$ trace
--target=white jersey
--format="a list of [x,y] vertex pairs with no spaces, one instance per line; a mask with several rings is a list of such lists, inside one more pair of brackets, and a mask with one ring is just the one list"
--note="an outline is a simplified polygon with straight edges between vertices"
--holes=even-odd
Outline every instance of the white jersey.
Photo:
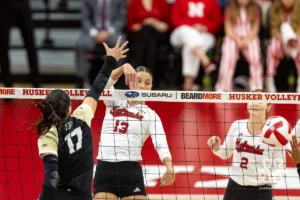
[[248,130],[247,123],[248,120],[240,120],[233,122],[223,144],[218,151],[213,153],[223,159],[228,159],[233,155],[232,165],[230,172],[230,177],[237,183],[241,185],[250,186],[259,186],[269,184],[276,184],[284,176],[285,160],[285,152],[284,148],[274,148],[262,143],[262,134],[255,136],[251,135]]
[[[141,150],[145,141],[150,136],[151,136],[153,144],[161,160],[167,157],[171,158],[171,156],[162,123],[159,116],[151,109],[146,105],[141,104],[132,106],[125,100],[120,101],[114,100],[116,101],[104,101],[106,108],[105,116],[102,127],[100,143],[97,159],[110,162],[129,161],[142,161]],[[106,88],[111,88],[115,82],[111,78],[107,84]]]

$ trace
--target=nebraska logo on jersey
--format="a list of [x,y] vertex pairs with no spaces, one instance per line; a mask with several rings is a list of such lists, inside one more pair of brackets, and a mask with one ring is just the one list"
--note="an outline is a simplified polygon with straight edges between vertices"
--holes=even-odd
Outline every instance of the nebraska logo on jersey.
[[257,147],[249,145],[247,141],[243,141],[245,142],[241,143],[241,138],[238,138],[236,141],[236,148],[237,152],[245,152],[259,155],[263,155],[264,150],[262,149],[260,149],[260,145],[257,146]]
[[135,114],[131,112],[130,113],[127,109],[123,108],[120,108],[116,106],[115,106],[111,109],[110,113],[115,119],[115,117],[119,117],[121,116],[133,118],[137,119],[141,121],[143,118],[143,116],[139,114],[141,113],[139,112]]
[[191,17],[197,17],[202,18],[204,15],[204,9],[205,5],[201,2],[197,3],[191,2],[188,3],[189,9],[188,13],[189,17],[193,18]]

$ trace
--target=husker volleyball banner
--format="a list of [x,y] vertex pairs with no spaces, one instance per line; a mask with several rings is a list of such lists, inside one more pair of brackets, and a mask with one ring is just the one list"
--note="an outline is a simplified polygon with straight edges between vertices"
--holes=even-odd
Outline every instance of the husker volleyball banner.
[[[226,93],[208,92],[195,92],[173,91],[144,91],[122,90],[105,90],[102,94],[100,100],[112,100],[116,99],[123,100],[137,100],[146,101],[181,102],[196,102],[219,103],[237,103],[260,102],[264,102],[282,104],[296,104],[300,99],[300,94],[284,93],[240,93],[230,92]],[[50,89],[42,88],[44,89],[26,88],[0,88],[0,98],[33,99],[42,99],[54,89]],[[89,90],[84,89],[61,89],[70,95],[71,99],[76,100],[82,100]]]

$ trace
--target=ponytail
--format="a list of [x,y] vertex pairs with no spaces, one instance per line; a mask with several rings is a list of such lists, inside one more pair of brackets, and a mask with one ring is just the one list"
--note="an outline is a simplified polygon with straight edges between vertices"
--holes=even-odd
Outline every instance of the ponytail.
[[54,89],[56,90],[51,91],[44,100],[40,102],[35,104],[40,110],[41,111],[42,115],[36,122],[33,126],[36,126],[36,132],[38,136],[40,136],[49,131],[51,127],[56,126],[58,132],[64,131],[63,130],[63,125],[66,121],[69,115],[68,111],[70,106],[70,98],[67,93],[62,90],[58,89]]
[[61,119],[57,114],[53,108],[53,106],[45,101],[46,100],[44,100],[40,102],[35,105],[40,109],[40,112],[44,115],[40,117],[35,124],[36,128],[36,132],[38,136],[40,136],[45,132],[49,131],[51,127],[55,125],[55,126],[60,125]]

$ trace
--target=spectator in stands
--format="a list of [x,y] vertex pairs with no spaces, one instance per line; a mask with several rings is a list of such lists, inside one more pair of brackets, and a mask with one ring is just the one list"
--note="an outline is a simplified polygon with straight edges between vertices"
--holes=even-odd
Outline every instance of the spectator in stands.
[[27,51],[28,58],[30,70],[30,80],[32,81],[33,87],[37,88],[40,87],[40,77],[38,63],[38,59],[37,52],[35,44],[34,32],[34,28],[31,16],[31,11],[30,6],[28,0],[7,0],[1,1],[0,12],[0,58],[1,76],[5,87],[12,87],[13,83],[12,75],[10,70],[9,51],[10,31],[15,21],[15,23],[20,29],[25,47]]
[[206,74],[208,74],[216,69],[215,64],[211,62],[206,52],[213,47],[215,43],[215,36],[214,36],[221,27],[222,23],[222,17],[221,10],[216,0],[176,0],[173,5],[171,21],[174,26],[175,30],[172,32],[170,40],[171,44],[175,47],[182,47],[183,68],[184,84],[184,90],[192,90],[194,82],[199,73],[200,61]]
[[81,8],[81,12],[82,34],[78,42],[76,49],[76,57],[77,73],[79,81],[78,80],[77,88],[84,88],[84,83],[87,78],[89,69],[88,54],[94,50],[97,46],[101,46],[104,41],[109,45],[113,45],[119,36],[122,36],[122,39],[125,40],[124,31],[125,26],[126,22],[127,4],[125,0],[83,0],[83,4]]
[[266,84],[268,92],[276,92],[276,87],[274,82],[274,78],[276,74],[277,68],[280,62],[285,56],[289,57],[293,59],[296,65],[298,73],[297,93],[300,93],[300,29],[300,0],[275,0],[271,9],[270,16],[271,14],[271,34],[272,38],[267,51],[267,77]]
[[251,90],[257,90],[263,88],[263,70],[261,60],[261,53],[259,37],[258,36],[260,24],[260,13],[259,9],[253,0],[232,0],[229,7],[226,9],[225,16],[225,31],[226,35],[223,43],[222,50],[222,55],[218,80],[216,86],[216,91],[232,91],[232,83],[236,65],[237,61],[239,57],[239,52],[241,51],[249,64],[251,77]]
[[[157,60],[158,55],[160,46],[169,44],[168,43],[169,17],[169,5],[166,0],[129,0],[128,17],[128,28],[130,36],[131,47],[132,55],[132,63],[136,66],[147,66],[152,72],[154,77],[161,77],[158,73],[162,73],[162,69],[158,69]],[[156,87],[159,83],[159,78],[157,78],[154,80]]]

